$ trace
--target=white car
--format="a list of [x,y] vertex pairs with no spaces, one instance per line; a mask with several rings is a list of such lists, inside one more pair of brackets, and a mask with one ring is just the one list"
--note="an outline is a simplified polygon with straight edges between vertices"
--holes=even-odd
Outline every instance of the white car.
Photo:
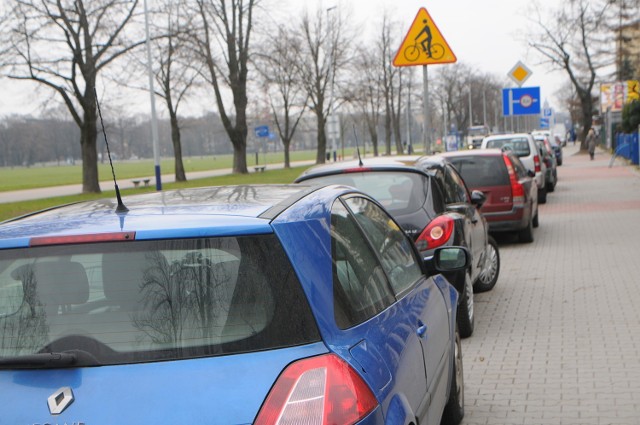
[[488,148],[498,148],[504,150],[510,150],[516,154],[527,169],[535,172],[535,178],[538,189],[538,202],[544,204],[546,200],[547,193],[545,176],[546,168],[542,161],[535,141],[532,135],[528,133],[516,133],[512,134],[491,135],[484,138],[481,145],[481,149]]

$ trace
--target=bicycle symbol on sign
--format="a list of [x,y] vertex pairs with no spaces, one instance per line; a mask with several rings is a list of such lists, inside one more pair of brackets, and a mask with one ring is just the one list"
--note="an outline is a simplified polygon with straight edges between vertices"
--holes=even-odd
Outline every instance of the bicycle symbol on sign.
[[[432,43],[432,35],[431,28],[429,27],[427,19],[423,19],[422,22],[424,25],[421,31],[414,37],[415,43],[407,47],[403,52],[406,59],[411,62],[415,62],[420,56],[422,50],[427,56],[427,58],[437,60],[443,57],[444,53],[444,47],[438,43]],[[423,35],[426,37],[420,41],[418,41],[422,36]]]
[[439,43],[435,43],[431,45],[431,55],[429,56],[426,51],[421,47],[419,42],[416,43],[405,48],[404,52],[404,56],[407,61],[413,62],[417,61],[422,53],[427,54],[427,57],[436,60],[440,59],[444,56],[445,50],[443,46]]

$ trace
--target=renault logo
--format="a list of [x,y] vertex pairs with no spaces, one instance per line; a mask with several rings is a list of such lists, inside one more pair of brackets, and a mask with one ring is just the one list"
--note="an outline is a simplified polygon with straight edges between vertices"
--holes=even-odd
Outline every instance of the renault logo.
[[73,392],[70,387],[62,387],[55,392],[50,396],[49,396],[47,401],[50,412],[53,415],[57,415],[63,412],[74,400]]

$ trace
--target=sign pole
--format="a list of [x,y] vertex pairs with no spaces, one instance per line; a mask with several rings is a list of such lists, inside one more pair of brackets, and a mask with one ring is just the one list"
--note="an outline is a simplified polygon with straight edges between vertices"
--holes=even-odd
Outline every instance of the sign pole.
[[423,124],[423,139],[425,152],[425,156],[426,155],[430,154],[431,149],[430,142],[430,130],[428,121],[429,113],[428,81],[428,67],[425,65],[423,65]]

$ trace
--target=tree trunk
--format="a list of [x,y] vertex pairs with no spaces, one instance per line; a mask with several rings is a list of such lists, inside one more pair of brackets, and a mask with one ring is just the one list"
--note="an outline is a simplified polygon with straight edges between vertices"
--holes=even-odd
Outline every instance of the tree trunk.
[[387,104],[387,109],[385,113],[385,145],[386,153],[384,153],[388,156],[391,155],[391,115],[388,103]]
[[316,112],[317,122],[317,140],[318,142],[316,160],[316,164],[324,164],[326,161],[326,145],[325,118],[320,109],[320,112]]
[[178,182],[182,182],[187,181],[186,175],[183,163],[181,145],[181,138],[177,115],[176,115],[174,111],[170,110],[171,133],[172,137],[172,142],[174,151],[175,167],[175,180]]
[[97,159],[97,131],[96,127],[97,121],[95,106],[93,108],[89,107],[85,111],[84,119],[81,125],[81,137],[80,141],[81,147],[83,184],[82,189],[82,193],[101,193],[98,174]]
[[248,173],[247,165],[246,152],[246,136],[244,137],[238,132],[233,132],[231,140],[233,147],[233,173],[244,174]]
[[289,170],[290,166],[290,150],[291,138],[284,138],[282,139],[284,150],[284,168]]

